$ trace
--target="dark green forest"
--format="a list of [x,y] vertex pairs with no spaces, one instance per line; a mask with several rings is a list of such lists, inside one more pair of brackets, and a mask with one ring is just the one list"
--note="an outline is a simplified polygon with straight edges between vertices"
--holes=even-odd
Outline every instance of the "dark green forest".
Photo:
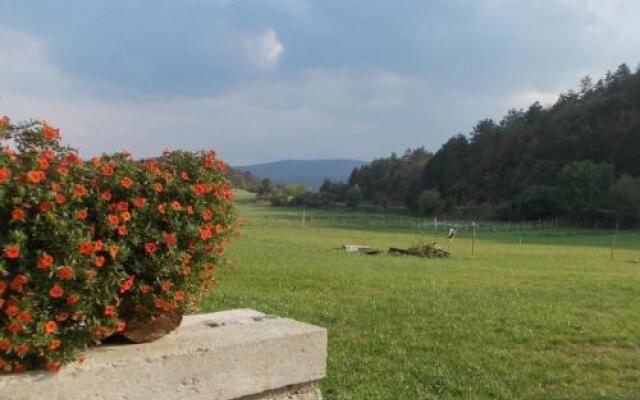
[[392,155],[353,170],[347,187],[358,187],[362,194],[362,200],[385,207],[401,204],[420,214],[443,214],[512,220],[551,219],[589,223],[596,221],[630,223],[640,223],[640,71],[633,72],[624,64],[595,83],[589,76],[583,79],[578,90],[562,94],[554,105],[544,108],[537,102],[525,110],[511,110],[499,122],[489,119],[481,120],[468,135],[458,134],[448,140],[434,155],[421,148],[407,151],[403,156]]

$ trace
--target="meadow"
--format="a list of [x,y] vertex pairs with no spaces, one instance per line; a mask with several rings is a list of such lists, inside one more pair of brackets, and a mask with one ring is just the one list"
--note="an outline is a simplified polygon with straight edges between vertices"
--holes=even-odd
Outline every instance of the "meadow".
[[[242,234],[227,250],[232,264],[216,272],[220,285],[204,305],[205,311],[246,307],[327,327],[329,334],[328,376],[320,384],[326,399],[638,399],[640,393],[640,232],[619,232],[613,261],[611,255],[612,232],[601,231],[490,224],[480,224],[475,256],[471,255],[471,233],[461,221],[458,237],[452,241],[445,239],[446,223],[438,230],[411,217],[340,211],[306,211],[304,226],[299,209],[240,204],[240,214],[244,220]],[[391,246],[406,246],[421,240],[435,240],[453,253],[449,259],[426,259],[404,256],[348,254],[336,248],[347,243],[368,244],[385,249]]]

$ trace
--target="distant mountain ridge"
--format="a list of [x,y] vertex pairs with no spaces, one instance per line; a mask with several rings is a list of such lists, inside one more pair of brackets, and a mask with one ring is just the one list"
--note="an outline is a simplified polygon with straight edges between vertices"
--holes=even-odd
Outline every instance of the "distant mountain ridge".
[[288,185],[289,184],[298,184],[307,186],[313,189],[318,189],[326,178],[334,182],[346,182],[354,168],[364,165],[367,162],[348,159],[323,159],[321,160],[284,160],[259,164],[233,167],[236,170],[249,172],[256,177],[267,178],[278,184]]

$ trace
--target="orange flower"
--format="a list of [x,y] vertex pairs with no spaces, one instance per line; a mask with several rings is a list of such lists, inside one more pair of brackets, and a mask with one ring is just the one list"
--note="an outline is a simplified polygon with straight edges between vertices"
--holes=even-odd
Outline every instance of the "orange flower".
[[164,214],[165,214],[166,210],[166,204],[159,204],[157,208],[159,213]]
[[26,214],[24,210],[20,208],[17,208],[12,210],[12,221],[19,221],[23,222],[25,220]]
[[213,158],[214,157],[208,157],[204,159],[204,164],[206,168],[211,168],[215,167],[215,162]]
[[69,174],[69,171],[67,167],[62,165],[61,166],[57,166],[59,167],[55,170],[61,175],[66,176]]
[[144,207],[145,203],[145,199],[140,197],[135,197],[133,201],[134,206],[138,208]]
[[64,294],[64,289],[57,285],[54,285],[49,291],[49,295],[54,298],[61,298]]
[[74,305],[78,303],[79,299],[79,295],[75,294],[70,294],[72,295],[68,296],[66,302],[70,305]]
[[60,266],[58,270],[58,277],[62,280],[71,280],[75,278],[75,274],[74,269],[68,266]]
[[19,292],[22,290],[22,286],[24,286],[28,281],[27,275],[19,274],[14,277],[14,279],[10,282],[9,286],[11,289]]
[[177,302],[184,302],[186,299],[186,294],[184,291],[180,290],[178,291],[176,291],[174,295],[174,300]]
[[53,160],[55,157],[55,152],[51,149],[47,149],[42,152],[44,153],[42,153],[45,158],[49,160]]
[[45,324],[44,329],[45,333],[48,334],[52,334],[56,332],[58,327],[56,322],[54,321],[49,321]]
[[119,220],[118,216],[111,214],[109,214],[107,218],[109,223],[114,226],[119,224]]
[[18,317],[22,322],[27,323],[31,322],[32,320],[32,316],[30,312],[28,311],[23,311],[19,313]]
[[95,265],[98,267],[103,267],[105,264],[106,260],[104,256],[98,256],[97,258],[96,256]]
[[191,273],[191,268],[187,266],[186,266],[181,269],[181,274],[184,276],[189,276]]
[[9,317],[12,318],[16,317],[19,313],[19,310],[17,306],[13,305],[10,305],[12,306],[8,306],[5,310],[5,314]]
[[56,373],[60,370],[61,364],[60,362],[49,361],[46,365],[47,372]]
[[115,170],[113,166],[111,165],[107,165],[102,168],[102,174],[105,176],[111,176],[113,175]]
[[109,248],[109,253],[112,258],[115,258],[117,255],[119,251],[119,246],[115,245],[110,245]]
[[128,230],[127,226],[123,225],[119,225],[117,229],[117,232],[119,236],[123,236],[127,235],[128,231]]
[[107,191],[108,192],[102,192],[100,196],[100,199],[104,201],[110,201],[112,197],[111,193]]
[[0,183],[4,183],[11,175],[12,174],[12,170],[10,168],[6,167],[2,167],[1,169],[0,167]]
[[200,238],[203,240],[211,239],[213,235],[212,231],[209,226],[205,228],[200,230]]
[[87,190],[85,186],[77,184],[77,185],[74,186],[74,194],[79,197],[82,197],[87,195]]
[[60,136],[59,129],[56,129],[52,127],[45,123],[44,124],[42,128],[42,132],[45,138],[49,140],[55,140],[60,138]]
[[171,288],[173,285],[170,281],[166,280],[164,280],[161,285],[161,289],[165,292],[168,292]]
[[207,193],[208,189],[207,185],[205,184],[200,183],[192,186],[192,189],[197,196],[201,196]]
[[190,179],[189,175],[186,171],[182,171],[180,175],[182,180],[187,181],[191,180]]
[[95,252],[102,251],[104,247],[104,244],[102,240],[97,240],[93,242],[93,247]]
[[207,210],[204,215],[204,219],[207,221],[211,220],[214,214],[212,210]]
[[125,201],[120,201],[122,202],[118,202],[116,206],[118,210],[122,212],[130,210],[129,209],[129,204]]
[[48,159],[43,157],[38,159],[38,165],[41,170],[45,170],[49,168],[50,164]]
[[10,340],[5,338],[5,339],[0,340],[0,351],[6,351],[11,346],[11,342]]
[[51,203],[47,202],[41,202],[38,207],[40,212],[45,213],[46,213],[52,210],[52,206]]
[[68,312],[60,312],[56,314],[56,319],[58,322],[62,322],[66,321],[69,317],[70,316]]
[[28,353],[30,348],[28,344],[24,343],[18,344],[20,345],[15,346],[14,350],[15,354],[21,357],[23,357]]
[[44,171],[36,170],[32,170],[27,173],[27,178],[28,176],[29,181],[35,184],[39,183],[45,179],[46,179],[46,175]]
[[116,316],[116,309],[114,306],[110,305],[106,307],[105,306],[104,315],[104,316],[108,318],[112,318]]
[[156,252],[158,248],[157,244],[154,242],[149,242],[144,244],[144,249],[148,254],[152,254]]
[[99,327],[97,327],[95,331],[95,335],[98,339],[102,339],[109,335],[110,331],[107,327],[101,326]]
[[52,340],[48,347],[49,350],[53,351],[59,348],[61,344],[61,340],[57,339],[53,339],[55,340]]
[[150,285],[144,284],[140,286],[140,290],[142,294],[146,295],[152,292],[152,288]]
[[8,325],[7,330],[10,332],[15,334],[21,332],[23,328],[21,324],[17,322],[12,322]]
[[[6,282],[2,281],[0,281],[0,295],[1,297],[4,292],[5,292],[6,288],[7,287]],[[0,308],[1,310],[1,306]]]
[[54,202],[59,205],[61,205],[65,203],[66,201],[66,197],[62,194],[57,194],[54,198]]
[[15,259],[19,257],[20,255],[20,247],[17,245],[12,245],[14,246],[10,246],[5,249],[4,254],[5,258],[10,259]]
[[127,189],[128,189],[133,185],[133,181],[129,178],[127,177],[123,177],[120,182],[121,186]]
[[135,276],[130,276],[130,278],[121,283],[120,287],[119,288],[119,293],[123,294],[129,291],[133,287],[135,280]]
[[85,278],[86,282],[92,282],[95,278],[95,272],[93,271],[88,271],[86,272],[86,276]]
[[155,183],[154,186],[154,190],[158,193],[162,192],[163,190],[163,185],[160,183]]
[[173,211],[179,211],[181,210],[181,206],[180,202],[176,201],[172,201],[170,204],[171,207]]
[[121,219],[125,222],[129,222],[131,219],[131,214],[127,211],[120,214]]
[[78,246],[78,250],[80,254],[87,256],[91,255],[94,251],[94,246],[92,243],[88,242],[83,242]]
[[117,326],[116,328],[116,332],[123,332],[125,330],[126,326],[126,322],[122,321],[120,321]]
[[80,221],[83,221],[87,219],[88,215],[88,211],[86,208],[76,212],[76,219]]
[[154,301],[154,304],[157,309],[161,309],[165,308],[165,302],[164,300],[160,298],[156,298]]
[[165,242],[168,246],[172,246],[177,244],[177,239],[178,241],[177,235],[173,234],[169,234],[165,233],[163,238]]
[[52,265],[54,261],[53,257],[45,253],[38,259],[37,263],[37,267],[41,269],[47,269]]

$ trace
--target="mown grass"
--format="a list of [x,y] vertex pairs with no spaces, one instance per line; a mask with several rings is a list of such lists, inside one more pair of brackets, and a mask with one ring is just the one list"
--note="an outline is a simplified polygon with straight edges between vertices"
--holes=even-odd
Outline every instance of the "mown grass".
[[[640,234],[627,232],[620,235],[614,261],[610,261],[610,232],[563,230],[480,230],[476,256],[471,256],[468,230],[452,242],[442,240],[443,233],[395,222],[357,225],[344,223],[345,218],[374,219],[380,216],[349,213],[306,211],[313,221],[302,227],[299,210],[242,205],[241,213],[246,223],[241,237],[230,246],[228,253],[235,264],[217,273],[221,285],[204,305],[205,311],[247,307],[324,326],[329,330],[328,377],[320,383],[326,399],[636,399],[640,397],[640,264],[632,262],[640,257]],[[371,256],[347,254],[335,249],[344,243],[366,243],[383,248],[408,245],[420,238],[435,237],[454,254],[450,259],[420,259],[399,256]]]

